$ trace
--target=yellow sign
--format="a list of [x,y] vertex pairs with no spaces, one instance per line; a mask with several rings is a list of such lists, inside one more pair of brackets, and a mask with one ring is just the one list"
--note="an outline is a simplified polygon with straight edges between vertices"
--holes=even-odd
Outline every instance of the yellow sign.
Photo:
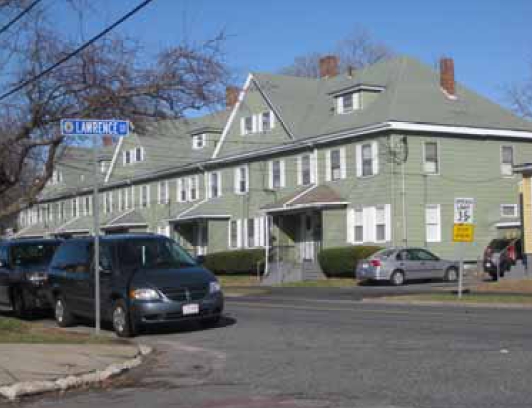
[[474,242],[474,224],[454,224],[453,229],[453,242]]

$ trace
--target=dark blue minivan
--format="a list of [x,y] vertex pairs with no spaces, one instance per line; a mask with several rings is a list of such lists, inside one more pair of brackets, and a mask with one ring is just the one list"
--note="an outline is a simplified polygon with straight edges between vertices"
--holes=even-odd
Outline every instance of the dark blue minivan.
[[[106,235],[100,238],[100,290],[102,319],[111,322],[117,335],[123,337],[133,336],[144,326],[187,320],[195,320],[209,326],[216,325],[222,315],[224,300],[220,285],[214,275],[203,267],[180,246],[174,241],[164,236],[141,234]],[[95,284],[93,262],[93,237],[71,239],[64,242],[55,253],[49,268],[48,277],[50,300],[54,306],[55,318],[58,325],[64,327],[74,324],[76,317],[95,318]]]

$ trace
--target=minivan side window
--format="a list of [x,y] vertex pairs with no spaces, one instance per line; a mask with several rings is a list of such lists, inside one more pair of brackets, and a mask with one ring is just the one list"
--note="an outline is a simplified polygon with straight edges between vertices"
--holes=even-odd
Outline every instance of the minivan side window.
[[72,273],[85,273],[89,272],[90,256],[90,242],[86,241],[82,242],[67,242],[60,246],[53,259],[51,267],[55,269],[60,269]]
[[0,263],[4,266],[2,267],[7,267],[8,259],[8,247],[4,246],[0,246]]

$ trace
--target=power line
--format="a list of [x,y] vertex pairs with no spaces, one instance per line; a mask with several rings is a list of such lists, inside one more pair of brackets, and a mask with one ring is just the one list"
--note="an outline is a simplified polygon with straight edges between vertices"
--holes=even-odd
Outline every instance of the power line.
[[71,52],[48,68],[31,78],[23,82],[0,96],[0,101],[10,96],[24,88],[30,84],[35,82],[55,69],[84,50],[111,31],[119,25],[128,19],[154,0],[145,0],[111,25],[73,51]]
[[2,34],[10,28],[17,22],[26,14],[30,12],[36,5],[42,1],[43,0],[35,0],[26,8],[19,13],[15,18],[10,21],[0,29],[0,35]]

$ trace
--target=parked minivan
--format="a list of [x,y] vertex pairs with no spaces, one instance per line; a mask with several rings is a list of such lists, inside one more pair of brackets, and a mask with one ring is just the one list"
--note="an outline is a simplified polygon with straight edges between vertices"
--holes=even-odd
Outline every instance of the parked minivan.
[[[220,285],[214,275],[203,267],[180,246],[174,241],[164,236],[142,234],[107,235],[100,238],[100,291],[102,319],[111,322],[117,335],[123,337],[133,336],[144,326],[187,320],[195,320],[205,325],[215,325],[221,317],[224,301]],[[64,242],[55,254],[49,269],[49,295],[54,307],[55,318],[58,325],[64,327],[74,324],[77,317],[95,318],[95,284],[93,262],[93,237],[71,239]]]
[[17,317],[22,318],[26,317],[33,311],[37,309],[46,309],[50,307],[46,293],[47,270],[52,257],[62,241],[51,239],[14,239],[0,242],[0,304],[11,307]]

